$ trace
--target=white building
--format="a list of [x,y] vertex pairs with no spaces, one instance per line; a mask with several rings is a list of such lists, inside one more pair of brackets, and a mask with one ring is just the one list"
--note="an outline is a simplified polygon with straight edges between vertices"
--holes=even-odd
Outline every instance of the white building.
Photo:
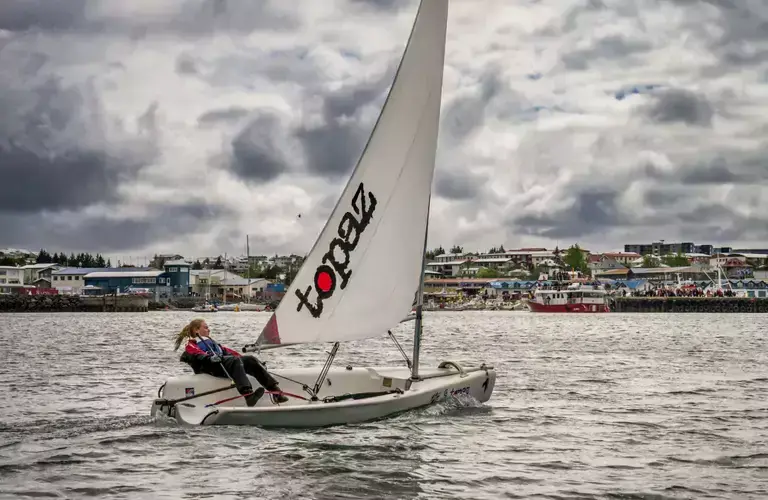
[[445,253],[434,257],[434,262],[447,263],[449,262],[462,261],[467,259],[461,259],[467,254],[461,253]]
[[531,262],[534,267],[537,267],[541,265],[546,261],[555,259],[554,253],[550,251],[535,251],[530,253]]
[[24,268],[20,267],[8,266],[0,266],[0,285],[7,284],[24,285]]
[[473,260],[473,265],[498,270],[506,266],[508,266],[512,263],[512,259],[510,257],[492,256],[488,255],[490,256],[482,255],[478,258]]
[[625,265],[630,265],[638,259],[642,259],[641,255],[635,252],[606,252],[599,255],[601,255],[612,259],[618,263]]
[[223,298],[225,293],[228,295],[240,297],[244,299],[249,296],[252,297],[264,291],[267,285],[271,282],[263,278],[251,278],[250,281],[237,274],[221,269],[208,269],[204,270],[190,270],[190,287],[192,292],[204,296]]
[[[469,259],[460,259],[456,260],[437,260],[426,264],[426,270],[432,271],[446,277],[453,277],[458,276],[462,269],[462,266],[470,262]],[[437,259],[444,256],[437,256]]]
[[88,268],[68,267],[59,270],[53,271],[51,277],[51,286],[57,290],[59,294],[72,295],[80,295],[84,286],[84,276],[93,272],[102,272],[107,270],[103,268]]

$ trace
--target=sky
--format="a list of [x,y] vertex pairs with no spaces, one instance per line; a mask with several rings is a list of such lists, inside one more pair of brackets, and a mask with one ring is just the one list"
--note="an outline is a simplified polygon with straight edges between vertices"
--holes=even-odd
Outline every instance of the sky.
[[[116,256],[243,254],[248,234],[251,254],[305,254],[311,248],[351,173],[382,106],[419,5],[416,0],[135,0],[128,2],[85,0],[2,0],[0,10],[0,247],[96,252]],[[754,0],[451,0],[444,77],[442,113],[430,222],[429,247],[461,245],[467,250],[579,244],[593,251],[621,250],[624,244],[663,240],[768,248],[768,3]]]

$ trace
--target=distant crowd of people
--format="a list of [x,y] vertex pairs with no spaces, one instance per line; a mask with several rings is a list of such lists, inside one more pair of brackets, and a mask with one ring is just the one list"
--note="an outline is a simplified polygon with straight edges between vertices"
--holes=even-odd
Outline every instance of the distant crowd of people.
[[622,290],[622,296],[647,297],[734,297],[735,293],[731,290],[725,290],[719,289],[714,291],[710,290],[705,291],[699,287],[684,287],[675,289],[667,288],[653,288],[642,290],[637,290],[633,291],[628,294],[626,289]]

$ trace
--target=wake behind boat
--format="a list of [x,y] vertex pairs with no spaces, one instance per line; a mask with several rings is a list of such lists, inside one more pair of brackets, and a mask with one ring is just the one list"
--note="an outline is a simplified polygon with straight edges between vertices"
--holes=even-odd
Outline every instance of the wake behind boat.
[[[448,7],[448,0],[422,0],[397,74],[366,147],[328,221],[286,293],[255,345],[245,347],[243,351],[310,343],[333,343],[333,347],[324,366],[311,368],[290,368],[272,371],[289,401],[280,405],[267,396],[249,408],[228,380],[200,374],[171,377],[163,384],[151,409],[152,414],[165,413],[188,425],[252,425],[268,427],[317,427],[366,421],[390,416],[464,394],[482,402],[490,400],[497,372],[486,364],[466,369],[455,362],[445,361],[433,369],[420,369],[424,274],[430,200],[439,125]],[[416,295],[413,354],[410,360],[390,332],[406,361],[407,368],[350,366],[330,368],[342,342],[380,337],[404,320],[412,307]]]

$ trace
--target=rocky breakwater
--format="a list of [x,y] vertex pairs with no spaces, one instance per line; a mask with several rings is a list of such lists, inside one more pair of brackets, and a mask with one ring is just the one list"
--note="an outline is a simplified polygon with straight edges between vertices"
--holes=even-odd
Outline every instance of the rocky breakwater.
[[10,295],[0,295],[0,312],[146,312],[148,308],[148,299],[138,296],[91,296],[53,295],[41,295],[33,296],[12,294]]

